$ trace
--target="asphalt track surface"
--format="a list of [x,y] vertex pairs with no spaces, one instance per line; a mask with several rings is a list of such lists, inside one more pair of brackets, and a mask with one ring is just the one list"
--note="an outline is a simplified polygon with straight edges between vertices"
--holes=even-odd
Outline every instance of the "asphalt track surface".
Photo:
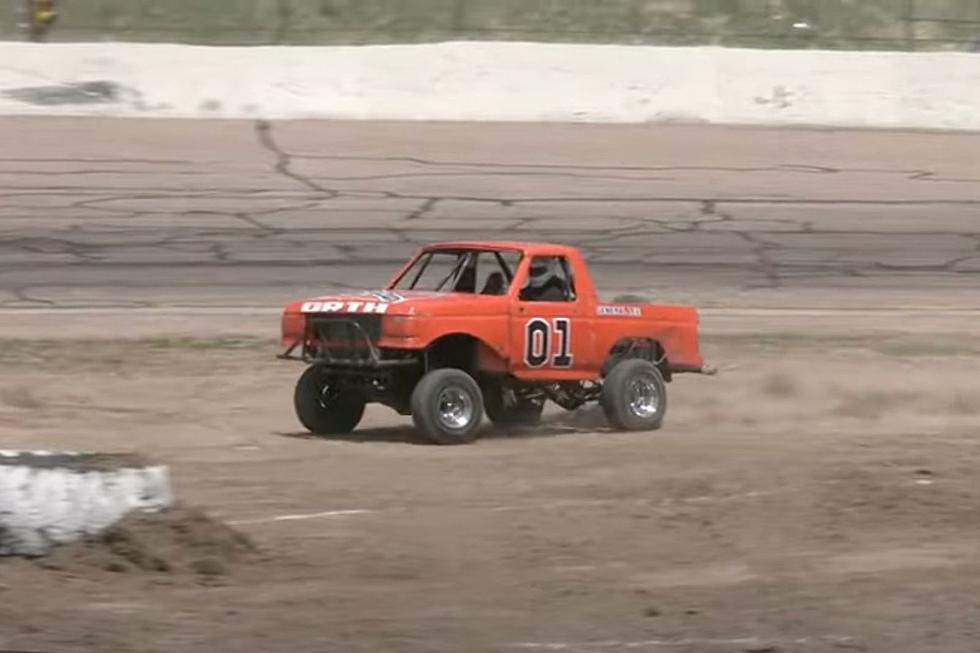
[[705,307],[855,308],[976,306],[980,262],[980,134],[739,129],[702,126],[651,126],[203,121],[6,118],[0,126],[0,308],[66,308],[277,307],[292,297],[339,288],[379,286],[421,244],[440,239],[505,238],[570,242],[584,249],[603,290],[640,292],[663,302],[693,302]]

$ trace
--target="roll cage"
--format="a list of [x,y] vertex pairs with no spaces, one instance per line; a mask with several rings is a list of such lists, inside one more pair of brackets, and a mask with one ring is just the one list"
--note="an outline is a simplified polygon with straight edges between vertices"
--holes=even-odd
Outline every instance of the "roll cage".
[[[499,250],[468,248],[437,248],[423,251],[411,261],[389,286],[390,290],[420,290],[492,295],[502,295],[507,293],[513,281],[517,267],[523,256],[521,252],[513,250]],[[442,274],[433,271],[451,262],[448,273]],[[479,276],[485,277],[482,286],[478,291],[477,284]],[[491,270],[484,275],[485,266],[489,264]],[[514,260],[508,262],[507,255],[511,255]],[[438,262],[440,258],[449,260]]]

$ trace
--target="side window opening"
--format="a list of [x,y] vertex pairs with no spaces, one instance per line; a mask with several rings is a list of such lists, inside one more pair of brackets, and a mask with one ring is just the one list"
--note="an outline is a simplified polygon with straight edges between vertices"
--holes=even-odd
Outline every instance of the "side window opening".
[[556,302],[573,302],[576,298],[571,267],[566,258],[561,256],[539,256],[533,258],[530,265],[528,278],[521,290],[520,297],[521,301]]
[[477,279],[476,292],[485,295],[502,295],[506,294],[511,285],[516,267],[520,259],[520,254],[516,252],[481,252],[479,265],[477,271]]

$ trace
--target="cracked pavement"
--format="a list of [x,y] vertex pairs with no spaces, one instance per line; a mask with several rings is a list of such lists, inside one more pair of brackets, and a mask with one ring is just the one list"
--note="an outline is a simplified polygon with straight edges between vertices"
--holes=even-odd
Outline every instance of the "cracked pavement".
[[865,308],[879,306],[975,306],[980,279],[980,135],[669,126],[200,121],[5,118],[0,125],[0,308],[55,307],[279,306],[292,297],[340,288],[379,286],[419,246],[434,239],[505,238],[567,241],[584,248],[603,291],[641,293],[655,300],[713,306]]

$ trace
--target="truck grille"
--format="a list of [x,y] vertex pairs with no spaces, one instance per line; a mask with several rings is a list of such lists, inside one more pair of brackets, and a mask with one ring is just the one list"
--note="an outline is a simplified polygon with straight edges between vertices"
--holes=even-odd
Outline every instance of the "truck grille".
[[311,345],[314,347],[319,358],[332,359],[367,360],[371,358],[371,350],[380,338],[382,315],[355,315],[317,315],[310,318]]

